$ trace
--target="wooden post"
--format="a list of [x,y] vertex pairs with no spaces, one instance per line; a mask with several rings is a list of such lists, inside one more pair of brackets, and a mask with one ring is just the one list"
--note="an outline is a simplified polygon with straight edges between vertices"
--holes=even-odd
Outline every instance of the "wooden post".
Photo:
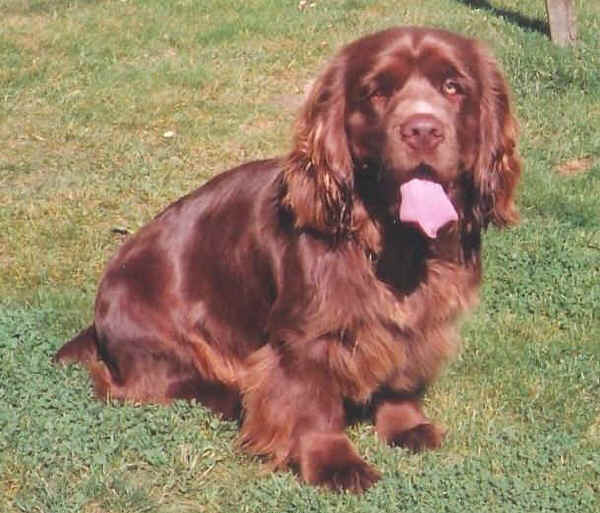
[[546,6],[552,41],[558,45],[563,47],[571,45],[575,43],[577,37],[575,9],[573,5],[573,0],[546,0]]

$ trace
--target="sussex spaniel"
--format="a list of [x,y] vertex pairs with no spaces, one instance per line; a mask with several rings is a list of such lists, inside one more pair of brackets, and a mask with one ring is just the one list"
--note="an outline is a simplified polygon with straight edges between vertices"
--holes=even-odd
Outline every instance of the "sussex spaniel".
[[441,30],[411,27],[390,29],[357,40],[341,50],[315,81],[297,120],[292,150],[286,157],[249,163],[224,173],[173,204],[123,244],[108,265],[100,283],[93,324],[59,350],[57,361],[80,361],[88,367],[99,398],[167,402],[180,398],[197,400],[227,418],[241,418],[241,444],[252,453],[263,455],[277,467],[291,465],[307,483],[360,492],[379,479],[378,472],[361,459],[344,433],[350,409],[371,412],[377,434],[384,442],[417,450],[439,447],[445,431],[430,421],[421,410],[422,392],[457,349],[456,320],[475,302],[481,277],[481,233],[491,223],[502,227],[518,220],[512,196],[521,173],[516,144],[516,123],[510,108],[508,88],[494,59],[478,42]]

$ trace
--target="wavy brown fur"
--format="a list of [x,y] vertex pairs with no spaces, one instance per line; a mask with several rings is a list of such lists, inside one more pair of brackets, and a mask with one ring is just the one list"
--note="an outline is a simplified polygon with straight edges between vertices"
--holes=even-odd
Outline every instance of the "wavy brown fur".
[[[344,433],[351,408],[372,413],[377,435],[386,443],[418,450],[440,447],[446,430],[429,421],[421,409],[421,395],[459,348],[457,324],[462,314],[476,303],[481,274],[481,232],[490,222],[501,227],[517,221],[513,196],[521,171],[516,145],[516,123],[510,109],[508,89],[494,60],[479,43],[444,31],[418,28],[397,28],[368,36],[345,47],[316,80],[297,121],[293,149],[285,158],[250,163],[226,172],[169,207],[127,241],[110,261],[100,283],[93,324],[57,352],[57,361],[79,361],[89,368],[98,398],[164,402],[180,398],[197,400],[228,418],[241,418],[240,444],[248,451],[266,456],[275,467],[292,466],[307,483],[360,492],[375,483],[381,475],[361,459]],[[446,225],[433,240],[399,219],[400,185],[415,177],[439,183],[457,211],[459,220]]]

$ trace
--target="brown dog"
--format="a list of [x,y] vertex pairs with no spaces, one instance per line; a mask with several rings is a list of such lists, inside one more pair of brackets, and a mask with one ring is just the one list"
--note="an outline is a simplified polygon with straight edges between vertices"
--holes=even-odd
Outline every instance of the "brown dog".
[[292,152],[284,158],[250,163],[222,174],[170,206],[126,242],[109,263],[99,287],[93,324],[64,346],[55,357],[60,361],[78,361],[88,365],[98,397],[165,402],[178,398],[195,399],[229,418],[242,415],[241,438],[248,451],[265,455],[277,465],[294,465],[306,482],[363,491],[378,479],[377,472],[358,456],[344,432],[348,404],[370,405],[378,435],[387,443],[418,449],[439,447],[444,431],[430,422],[421,411],[419,396],[457,349],[456,320],[476,299],[481,274],[480,255],[481,231],[491,222],[502,227],[518,220],[512,197],[521,171],[515,146],[516,124],[511,112],[506,84],[494,60],[479,43],[444,31],[420,28],[393,28],[358,40],[343,49],[316,80],[299,116]]

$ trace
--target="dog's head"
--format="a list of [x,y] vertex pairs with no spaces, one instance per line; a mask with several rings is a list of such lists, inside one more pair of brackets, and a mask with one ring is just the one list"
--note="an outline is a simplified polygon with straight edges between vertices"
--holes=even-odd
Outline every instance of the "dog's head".
[[440,206],[438,210],[458,210],[457,218],[462,217],[464,209],[484,227],[490,222],[502,226],[516,222],[518,216],[514,204],[514,191],[520,175],[520,165],[516,147],[516,122],[511,111],[507,85],[495,61],[480,43],[443,30],[410,27],[391,29],[362,38],[343,48],[315,81],[297,122],[293,149],[286,162],[282,203],[292,212],[297,227],[338,234],[352,231],[356,199],[364,195],[361,184],[376,183],[377,199],[389,214],[403,221],[400,205],[419,208],[420,195],[428,195],[435,211],[447,197],[452,205]]

